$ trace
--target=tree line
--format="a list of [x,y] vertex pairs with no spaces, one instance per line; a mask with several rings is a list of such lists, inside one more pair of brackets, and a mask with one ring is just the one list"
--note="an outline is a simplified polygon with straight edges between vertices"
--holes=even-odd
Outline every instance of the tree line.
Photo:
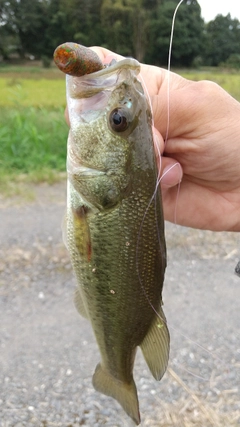
[[[6,0],[0,0],[0,55],[3,61],[17,54],[21,58],[31,57],[38,59],[51,58],[54,50],[58,45],[68,40],[88,46],[95,45],[100,45],[126,56],[132,56],[140,61],[157,65],[166,66],[168,61],[169,42],[173,13],[179,0]],[[238,19],[232,19],[229,13],[227,16],[218,15],[210,23],[205,23],[201,15],[201,8],[196,0],[186,0],[181,6],[178,11],[175,24],[173,49],[171,62],[173,66],[180,66],[187,67],[195,65],[204,65],[217,66],[223,63],[240,67],[240,23]]]

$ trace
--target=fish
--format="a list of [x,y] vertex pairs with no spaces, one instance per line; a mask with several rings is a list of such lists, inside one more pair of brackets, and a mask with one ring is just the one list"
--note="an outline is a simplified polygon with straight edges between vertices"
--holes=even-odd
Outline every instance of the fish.
[[170,339],[165,316],[163,311],[162,293],[166,263],[166,247],[164,233],[164,221],[160,189],[157,186],[158,176],[152,129],[152,114],[148,99],[139,78],[140,70],[140,63],[132,58],[126,58],[117,62],[113,61],[106,67],[96,65],[96,71],[79,75],[71,75],[71,64],[67,66],[66,86],[70,125],[67,153],[67,206],[64,237],[77,281],[75,296],[75,305],[79,313],[90,321],[100,353],[101,359],[94,372],[92,382],[96,390],[117,400],[127,414],[138,426],[141,422],[136,384],[133,377],[133,368],[137,348],[140,347],[149,369],[155,379],[160,380],[164,374],[168,365]]

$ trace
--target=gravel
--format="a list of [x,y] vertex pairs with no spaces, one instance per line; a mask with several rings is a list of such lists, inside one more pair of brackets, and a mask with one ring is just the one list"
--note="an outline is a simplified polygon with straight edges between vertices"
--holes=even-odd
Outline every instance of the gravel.
[[[96,392],[91,385],[91,376],[100,357],[88,322],[77,314],[72,299],[75,284],[68,256],[61,239],[61,221],[65,208],[65,184],[60,183],[53,186],[41,185],[31,188],[36,197],[30,202],[21,197],[0,200],[1,227],[0,232],[0,323],[0,427],[38,426],[43,427],[57,426],[66,427],[84,426],[93,427],[122,427],[133,426],[115,401]],[[239,336],[240,314],[240,278],[233,273],[240,254],[238,233],[211,233],[166,224],[166,233],[168,252],[168,266],[164,290],[164,307],[171,336],[171,350],[169,370],[159,384],[152,378],[140,353],[138,351],[134,374],[138,390],[143,427],[228,426],[240,426],[239,398],[240,394],[240,341]]]

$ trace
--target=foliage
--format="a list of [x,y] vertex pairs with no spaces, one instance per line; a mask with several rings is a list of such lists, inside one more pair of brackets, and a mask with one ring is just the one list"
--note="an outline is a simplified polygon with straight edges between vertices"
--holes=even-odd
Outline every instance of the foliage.
[[[26,67],[14,68],[15,73],[10,71],[10,67],[6,67],[6,73],[0,75],[0,137],[1,141],[0,148],[0,191],[6,187],[6,182],[13,182],[16,176],[18,181],[23,173],[28,175],[29,179],[36,181],[43,180],[52,181],[59,177],[59,172],[65,170],[66,146],[68,129],[63,116],[65,104],[65,85],[64,80],[59,78],[54,69],[46,70],[35,67],[26,71]],[[209,79],[217,82],[240,101],[240,73],[234,74],[213,71],[184,72],[185,77],[196,80]],[[11,72],[12,77],[5,77]]]
[[17,172],[27,173],[40,171],[42,168],[49,169],[65,170],[67,127],[63,119],[63,109],[48,110],[44,108],[38,108],[30,107],[18,109],[19,108],[10,109],[2,107],[0,110],[0,137],[1,141],[0,150],[0,166],[1,174]]
[[2,12],[1,16],[2,23],[1,30],[4,32],[15,36],[16,40],[16,50],[22,58],[27,53],[39,56],[44,50],[44,38],[42,36],[48,23],[48,18],[47,14],[48,2],[47,0],[38,1],[34,0],[33,1],[25,0],[11,0],[5,1],[1,0],[2,6]]
[[50,80],[43,78],[39,79],[27,78],[29,79],[19,77],[10,78],[6,77],[0,78],[0,106],[18,107],[19,109],[24,106],[45,107],[51,108],[55,106],[64,107],[66,103],[65,86],[64,80],[56,79],[58,80]]
[[[0,78],[0,182],[7,175],[19,175],[19,173],[27,173],[38,179],[52,179],[53,174],[52,171],[65,171],[66,147],[68,128],[64,120],[64,110],[66,102],[65,97],[65,81],[56,74],[54,69],[47,71],[35,67],[26,71],[25,67],[14,69],[11,72],[8,66]],[[12,77],[8,77],[10,73]]]
[[230,55],[225,63],[221,64],[224,66],[228,68],[233,69],[240,70],[240,54],[236,53],[234,53]]
[[239,54],[240,50],[240,22],[236,19],[231,18],[230,14],[226,15],[228,16],[217,15],[217,17],[206,25],[206,31],[207,35],[206,39],[205,58],[205,63],[214,66],[216,66],[228,59],[230,55],[235,54]]
[[[201,17],[201,10],[197,0],[188,0],[187,2],[182,4],[180,8],[178,9],[175,22],[173,47],[172,51],[171,62],[173,66],[190,66],[196,56],[200,54],[202,50],[204,21]],[[179,2],[178,0],[171,0],[169,1],[165,1],[157,7],[157,13],[151,22],[151,33],[148,53],[147,58],[147,62],[159,65],[167,65],[168,59],[170,41],[170,37],[173,15],[176,7]]]
[[[51,58],[54,50],[59,44],[68,41],[76,42],[87,46],[96,45],[103,45],[123,55],[135,57],[141,61],[159,65],[166,65],[168,60],[169,43],[173,14],[179,0],[0,0],[0,56],[5,60],[14,53],[26,58],[44,59],[44,64],[48,63],[46,58]],[[192,64],[201,64],[217,65],[226,61],[231,54],[239,54],[240,36],[240,22],[236,19],[232,19],[230,15],[225,16],[219,15],[206,25],[201,17],[201,10],[197,0],[185,0],[178,10],[175,23],[172,57],[172,64],[176,66],[188,66]]]
[[149,31],[149,20],[151,15],[148,9],[148,5],[142,0],[103,0],[101,11],[101,23],[104,30],[104,41],[106,46],[112,50],[116,51],[125,56],[133,56],[140,61],[142,61],[145,53]]
[[196,81],[209,80],[213,81],[218,84],[240,102],[240,74],[237,72],[231,72],[214,67],[206,67],[206,71],[203,66],[203,68],[197,71],[191,70],[181,70],[180,73],[185,78]]

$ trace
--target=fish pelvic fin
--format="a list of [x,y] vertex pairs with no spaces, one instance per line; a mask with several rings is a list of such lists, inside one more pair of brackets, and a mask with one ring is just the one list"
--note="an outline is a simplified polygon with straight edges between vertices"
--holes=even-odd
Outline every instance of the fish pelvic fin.
[[106,369],[102,368],[101,364],[98,364],[94,373],[92,382],[95,389],[100,392],[117,400],[129,417],[138,425],[139,425],[141,421],[140,419],[139,406],[137,394],[137,390],[133,378],[131,383],[126,383],[113,377]]
[[142,342],[140,346],[144,357],[147,364],[153,376],[156,380],[160,380],[163,376],[167,368],[169,356],[170,342],[170,338],[165,316],[161,307],[158,311],[158,315],[155,316],[151,326],[147,334]]
[[85,307],[84,304],[79,288],[76,288],[75,290],[74,299],[74,303],[76,308],[80,315],[88,319],[88,315]]

